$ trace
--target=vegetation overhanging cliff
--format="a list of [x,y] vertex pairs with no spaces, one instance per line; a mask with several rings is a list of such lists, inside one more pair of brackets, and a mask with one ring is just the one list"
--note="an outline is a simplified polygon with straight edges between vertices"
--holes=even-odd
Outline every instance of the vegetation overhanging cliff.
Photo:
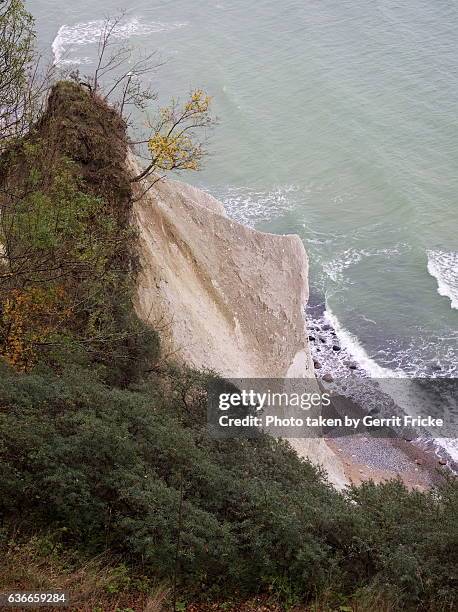
[[[137,236],[127,222],[132,202],[124,159],[128,144],[122,119],[104,103],[73,83],[60,83],[51,94],[47,111],[33,131],[1,159],[2,241],[0,412],[0,541],[5,568],[0,572],[0,589],[44,589],[61,586],[70,591],[74,609],[146,607],[149,595],[165,583],[175,601],[233,600],[261,595],[280,609],[317,604],[321,610],[358,606],[358,610],[452,610],[456,605],[458,532],[455,517],[458,489],[452,479],[435,492],[409,492],[397,481],[377,486],[370,482],[342,494],[330,487],[321,471],[299,457],[286,442],[270,439],[219,441],[209,438],[205,424],[207,374],[171,363],[159,350],[160,333],[139,322],[131,305],[138,265],[135,249]],[[75,576],[86,576],[86,586]]]

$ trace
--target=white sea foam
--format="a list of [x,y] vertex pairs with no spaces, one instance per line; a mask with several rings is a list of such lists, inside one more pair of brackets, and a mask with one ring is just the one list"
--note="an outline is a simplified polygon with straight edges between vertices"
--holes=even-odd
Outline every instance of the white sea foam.
[[414,335],[409,339],[393,338],[385,338],[384,346],[379,352],[382,362],[388,366],[403,372],[410,378],[456,378],[458,374],[458,332],[451,332],[450,335],[441,337],[422,334],[421,330],[418,330],[418,335]]
[[[93,44],[98,42],[102,33],[106,22],[103,20],[92,20],[94,21],[83,22],[72,25],[65,24],[61,26],[52,44],[55,64],[80,64],[91,63],[90,57],[65,57],[71,52],[75,50],[75,47],[81,47]],[[165,32],[181,28],[188,24],[184,23],[143,22],[134,18],[117,25],[112,34],[113,38],[120,39],[128,39],[134,36],[141,36],[154,33]]]
[[454,438],[437,438],[435,441],[439,447],[442,447],[455,462],[458,462],[458,439]]
[[344,270],[361,261],[364,252],[353,249],[348,249],[342,253],[342,254],[323,265],[324,272],[335,282],[342,280],[342,274]]
[[360,262],[365,257],[375,257],[373,256],[383,257],[387,259],[400,254],[401,250],[408,247],[405,245],[398,245],[392,248],[376,249],[372,250],[350,248],[343,251],[334,258],[323,265],[323,270],[332,281],[336,282],[342,282],[344,279],[343,271]]
[[211,190],[213,195],[222,202],[228,215],[232,218],[251,227],[257,223],[269,221],[275,218],[279,218],[294,208],[294,200],[291,196],[300,189],[293,185],[283,185],[269,191],[262,191],[245,187],[227,186],[221,189]]
[[373,359],[371,358],[355,336],[341,325],[338,319],[334,314],[331,309],[327,306],[324,316],[325,321],[332,326],[336,333],[341,345],[352,359],[372,378],[393,378],[400,375],[393,370],[381,366]]
[[450,299],[452,309],[458,309],[458,252],[434,250],[427,251],[428,262],[427,267],[429,274],[435,278],[438,286],[437,290],[440,295]]

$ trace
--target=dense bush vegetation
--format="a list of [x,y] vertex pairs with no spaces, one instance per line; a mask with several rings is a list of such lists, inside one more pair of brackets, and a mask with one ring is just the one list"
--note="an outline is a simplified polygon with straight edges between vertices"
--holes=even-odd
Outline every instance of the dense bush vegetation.
[[173,372],[135,388],[121,390],[107,386],[88,372],[71,366],[58,377],[51,371],[19,375],[4,367],[0,376],[0,510],[4,521],[25,531],[55,531],[66,545],[93,556],[107,550],[143,574],[170,581],[176,571],[181,590],[196,596],[247,595],[271,590],[288,602],[305,601],[329,590],[343,597],[362,589],[382,592],[401,608],[424,606],[436,610],[453,608],[456,596],[458,533],[456,522],[457,486],[451,482],[435,493],[408,492],[399,481],[377,486],[367,483],[345,497],[328,486],[319,472],[307,462],[299,459],[287,444],[267,437],[254,441],[216,441],[208,437],[205,424],[205,376],[190,372]]

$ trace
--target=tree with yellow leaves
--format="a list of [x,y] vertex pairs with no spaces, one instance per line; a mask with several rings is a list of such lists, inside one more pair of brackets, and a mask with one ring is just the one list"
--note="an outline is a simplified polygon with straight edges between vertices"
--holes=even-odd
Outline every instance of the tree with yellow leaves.
[[[136,183],[146,178],[152,177],[142,195],[158,181],[164,178],[163,172],[187,170],[200,170],[202,160],[207,153],[205,146],[208,129],[216,123],[216,118],[211,115],[211,97],[201,89],[191,91],[187,100],[182,102],[178,99],[172,99],[168,106],[161,108],[153,118],[147,122],[148,135],[137,142],[131,141],[132,146],[139,145],[146,146],[148,163],[144,170],[130,181]],[[85,75],[82,79],[77,69],[70,74],[70,78],[88,88],[92,96],[100,98],[113,105],[129,125],[130,115],[125,116],[126,107],[132,106],[143,111],[148,103],[157,98],[148,82],[148,76],[161,65],[154,52],[136,61],[132,61],[133,49],[128,45],[120,45],[117,40],[125,13],[120,14],[105,21],[100,32],[97,67],[93,75]]]
[[170,171],[191,170],[195,171],[201,169],[201,161],[207,152],[205,148],[205,140],[200,140],[198,132],[203,132],[205,137],[208,129],[215,124],[216,120],[210,113],[211,97],[201,89],[196,89],[190,93],[188,100],[182,103],[174,98],[169,105],[160,109],[154,121],[150,122],[151,134],[147,140],[135,143],[136,144],[146,144],[150,160],[147,166],[132,182],[138,182],[145,178],[154,176],[148,188],[163,177],[161,173]]

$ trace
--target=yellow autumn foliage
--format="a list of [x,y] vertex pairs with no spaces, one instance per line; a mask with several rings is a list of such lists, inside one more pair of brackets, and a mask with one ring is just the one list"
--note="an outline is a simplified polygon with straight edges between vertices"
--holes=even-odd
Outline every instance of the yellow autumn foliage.
[[211,102],[211,97],[204,92],[202,89],[197,89],[192,92],[189,100],[185,105],[186,112],[201,113],[206,113],[209,111]]
[[211,98],[201,88],[192,91],[189,98],[182,106],[174,99],[169,106],[159,109],[158,120],[154,127],[153,132],[148,142],[148,148],[152,158],[151,171],[158,170],[166,171],[177,170],[199,170],[201,161],[205,153],[202,143],[198,139],[194,130],[211,126],[215,121],[210,115]]
[[148,146],[150,151],[156,162],[156,167],[162,170],[172,170],[176,168],[191,170],[197,170],[199,166],[199,146],[194,146],[191,139],[187,136],[183,135],[179,136],[169,136],[160,134],[156,134],[150,140]]
[[38,345],[46,341],[58,329],[60,324],[71,316],[71,309],[67,304],[66,294],[63,287],[45,288],[34,287],[27,290],[13,290],[9,293],[2,306],[2,326],[4,334],[0,348],[0,355],[13,367],[19,371],[27,371],[34,365],[36,358],[36,350]]

